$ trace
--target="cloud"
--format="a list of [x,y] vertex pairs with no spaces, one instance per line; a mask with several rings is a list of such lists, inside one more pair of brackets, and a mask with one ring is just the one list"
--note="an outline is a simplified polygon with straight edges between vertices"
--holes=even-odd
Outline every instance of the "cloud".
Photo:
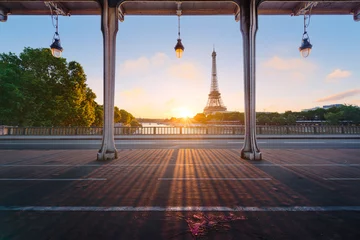
[[162,53],[156,53],[151,59],[150,61],[152,66],[159,67],[163,66],[169,61],[169,57],[166,54]]
[[305,59],[296,58],[292,58],[288,59],[277,57],[279,56],[275,56],[270,59],[264,62],[263,65],[265,67],[271,69],[283,71],[295,71],[293,70],[300,71],[298,70],[304,71],[306,68],[306,71],[311,71],[315,69],[317,67],[311,62],[303,60]]
[[155,53],[152,57],[148,58],[144,56],[134,59],[127,60],[120,65],[119,73],[124,76],[125,75],[144,74],[148,73],[151,69],[161,67],[165,65],[169,61],[169,57],[166,54],[158,52],[160,53]]
[[177,101],[176,100],[175,98],[171,98],[171,99],[165,102],[165,104],[168,108],[170,106],[171,107],[175,105]]
[[144,89],[140,88],[135,88],[133,89],[127,90],[120,92],[121,95],[127,98],[135,98],[141,95],[144,95],[145,92]]
[[260,63],[258,72],[259,74],[259,79],[272,79],[278,83],[285,84],[290,84],[295,82],[302,83],[309,79],[309,73],[313,72],[317,67],[313,62],[299,58],[283,58],[276,56]]
[[347,78],[348,77],[351,75],[351,72],[349,71],[339,69],[335,69],[334,71],[327,75],[326,79],[327,81],[331,81],[335,79]]
[[323,98],[317,100],[317,102],[321,102],[334,101],[339,100],[350,97],[356,95],[360,94],[360,89],[354,89],[352,90],[351,90],[336,94]]
[[149,70],[150,66],[150,62],[148,58],[144,57],[140,57],[140,58],[133,60],[127,60],[123,63],[120,65],[120,69],[119,73],[122,75],[128,75],[139,72],[144,72]]
[[192,81],[201,79],[203,76],[198,67],[194,66],[196,65],[190,62],[185,62],[183,63],[177,64],[170,66],[167,70],[167,74],[171,77],[175,77],[189,80],[193,80]]

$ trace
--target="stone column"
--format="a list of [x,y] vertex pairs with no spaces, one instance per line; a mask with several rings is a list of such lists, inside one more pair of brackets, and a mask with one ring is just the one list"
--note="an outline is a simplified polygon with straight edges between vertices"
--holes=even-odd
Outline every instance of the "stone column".
[[241,151],[241,158],[252,160],[262,160],[262,155],[257,145],[256,132],[256,116],[255,103],[256,99],[255,94],[255,64],[256,60],[255,51],[255,41],[258,24],[258,18],[257,9],[261,1],[262,0],[243,0],[239,1],[240,9],[240,27],[243,39],[244,74],[245,120],[245,128],[244,145]]
[[114,136],[114,105],[115,83],[115,65],[116,43],[116,37],[118,29],[118,11],[117,6],[110,6],[109,3],[112,0],[99,0],[100,5],[102,9],[101,18],[101,28],[103,35],[104,57],[104,100],[103,104],[104,112],[104,119],[103,134],[102,145],[97,155],[97,160],[102,161],[116,159],[117,157],[117,151],[115,147]]

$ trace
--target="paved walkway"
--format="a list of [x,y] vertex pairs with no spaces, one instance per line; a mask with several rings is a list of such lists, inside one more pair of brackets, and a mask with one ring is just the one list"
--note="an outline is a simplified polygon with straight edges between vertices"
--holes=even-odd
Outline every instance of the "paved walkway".
[[0,150],[0,239],[200,239],[360,239],[360,231],[358,227],[360,220],[360,149],[337,150],[329,149],[299,150],[289,149],[277,150],[267,149],[263,150],[265,160],[260,162],[250,162],[239,159],[239,149],[140,149],[140,150],[119,150],[119,159],[107,162],[95,162],[96,150]]

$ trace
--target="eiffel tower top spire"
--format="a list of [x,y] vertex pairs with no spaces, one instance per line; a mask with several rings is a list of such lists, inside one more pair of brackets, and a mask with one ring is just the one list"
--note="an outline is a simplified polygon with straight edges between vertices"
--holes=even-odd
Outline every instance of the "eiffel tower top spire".
[[204,109],[204,113],[207,114],[212,114],[218,112],[223,112],[227,110],[222,101],[220,92],[219,92],[217,76],[216,59],[217,53],[216,55],[215,47],[214,45],[212,55],[212,65],[211,84],[210,93],[208,96],[208,101],[206,106]]

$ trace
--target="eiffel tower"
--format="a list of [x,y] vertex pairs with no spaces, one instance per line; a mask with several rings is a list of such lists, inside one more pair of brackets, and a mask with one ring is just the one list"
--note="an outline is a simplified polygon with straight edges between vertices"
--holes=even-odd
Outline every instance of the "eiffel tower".
[[210,92],[208,96],[208,99],[206,107],[204,109],[204,114],[208,115],[209,114],[213,114],[217,112],[225,112],[227,109],[224,105],[222,101],[220,92],[219,91],[217,78],[216,61],[216,54],[215,49],[213,49],[212,56],[212,70],[211,87]]

